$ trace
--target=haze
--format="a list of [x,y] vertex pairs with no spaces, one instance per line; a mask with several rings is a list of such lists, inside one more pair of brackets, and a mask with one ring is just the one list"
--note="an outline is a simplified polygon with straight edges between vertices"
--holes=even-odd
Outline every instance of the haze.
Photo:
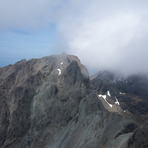
[[73,54],[78,56],[83,64],[87,66],[90,71],[109,70],[125,74],[142,73],[148,73],[148,4],[147,0],[127,0],[123,1],[119,0],[111,0],[113,1],[105,0],[104,1],[98,0],[54,0],[54,2],[49,0],[24,0],[26,1],[15,0],[11,1],[7,0],[0,0],[0,53],[1,51],[0,60],[0,66],[4,66],[23,58],[31,58],[45,56],[52,54],[65,52],[69,54]]

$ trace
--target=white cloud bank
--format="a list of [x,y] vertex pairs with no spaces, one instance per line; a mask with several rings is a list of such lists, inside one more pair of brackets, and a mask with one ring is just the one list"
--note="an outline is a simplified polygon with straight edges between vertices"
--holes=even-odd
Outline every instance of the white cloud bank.
[[11,1],[5,0],[0,7],[0,28],[4,28],[4,29],[16,27],[21,29],[36,28],[48,26],[49,23],[55,23],[58,29],[60,36],[64,40],[63,47],[67,47],[66,52],[77,55],[81,59],[82,63],[86,65],[90,70],[111,70],[120,72],[125,74],[138,73],[148,73],[148,4],[147,0],[124,0],[103,0],[105,1],[99,0],[62,0],[64,1],[56,0],[53,2],[49,0],[28,0],[24,1],[16,0]]
[[[148,23],[148,6],[148,2],[140,1],[106,1],[104,2],[95,0],[97,1],[89,2],[87,6],[82,7],[82,11],[81,14],[76,14],[72,11],[65,13],[67,14],[61,22],[60,29],[62,33],[67,41],[68,47],[70,53],[78,55],[83,63],[87,65],[89,69],[106,70],[111,70],[126,74],[139,73],[148,73]],[[74,4],[69,6],[69,9],[73,8]],[[82,3],[77,4],[80,8],[81,4]]]
[[55,1],[49,0],[1,0],[0,3],[0,29],[6,30],[13,29],[18,29],[28,31],[30,31],[38,29],[49,26],[49,23],[52,23],[56,9],[58,5],[61,5],[61,2],[58,0],[53,0]]

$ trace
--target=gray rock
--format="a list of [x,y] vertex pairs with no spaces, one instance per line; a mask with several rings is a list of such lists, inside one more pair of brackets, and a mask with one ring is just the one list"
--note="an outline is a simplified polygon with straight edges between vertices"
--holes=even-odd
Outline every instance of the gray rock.
[[[32,59],[28,61],[24,60],[20,61],[15,64],[0,69],[0,143],[0,147],[3,148],[92,148],[128,148],[128,146],[132,147],[136,142],[135,134],[137,133],[141,123],[136,120],[136,116],[129,112],[126,115],[121,108],[118,112],[111,112],[106,109],[98,97],[98,92],[91,86],[94,79],[90,81],[87,69],[81,64],[79,59],[76,56],[63,54],[61,55],[55,55],[38,59]],[[100,92],[106,93],[103,88]],[[108,81],[105,81],[105,88],[107,85]],[[105,79],[101,80],[102,86]],[[98,84],[100,84],[98,79]]]

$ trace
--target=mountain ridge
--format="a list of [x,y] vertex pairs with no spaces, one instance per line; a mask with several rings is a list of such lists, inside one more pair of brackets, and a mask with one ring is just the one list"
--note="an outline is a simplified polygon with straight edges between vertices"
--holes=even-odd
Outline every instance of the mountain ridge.
[[[0,69],[0,119],[0,147],[5,148],[28,148],[77,148],[88,148],[92,147],[111,148],[132,148],[145,147],[148,145],[147,140],[147,121],[148,117],[147,94],[147,85],[146,81],[138,81],[137,76],[135,79],[131,78],[127,78],[130,83],[125,84],[127,80],[114,82],[114,77],[111,73],[105,72],[102,74],[98,74],[92,79],[90,79],[86,67],[80,63],[80,61],[77,56],[63,54],[44,57],[39,59],[32,59],[28,61],[22,60],[13,65],[8,66]],[[145,84],[144,88],[142,87],[140,92],[136,91],[136,93],[132,90],[139,89],[137,84]],[[142,133],[144,133],[140,140],[136,138]],[[130,88],[131,82],[135,87]],[[142,92],[145,92],[143,96]]]

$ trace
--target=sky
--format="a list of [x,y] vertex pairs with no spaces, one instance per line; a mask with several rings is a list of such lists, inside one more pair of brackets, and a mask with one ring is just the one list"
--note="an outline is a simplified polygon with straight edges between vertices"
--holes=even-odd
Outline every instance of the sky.
[[64,53],[77,55],[83,64],[88,68],[90,72],[95,72],[101,70],[110,70],[128,75],[138,73],[144,73],[148,74],[148,1],[146,0],[97,0],[44,0],[0,0],[0,67],[15,63],[17,60],[26,59],[37,58],[54,54]]

